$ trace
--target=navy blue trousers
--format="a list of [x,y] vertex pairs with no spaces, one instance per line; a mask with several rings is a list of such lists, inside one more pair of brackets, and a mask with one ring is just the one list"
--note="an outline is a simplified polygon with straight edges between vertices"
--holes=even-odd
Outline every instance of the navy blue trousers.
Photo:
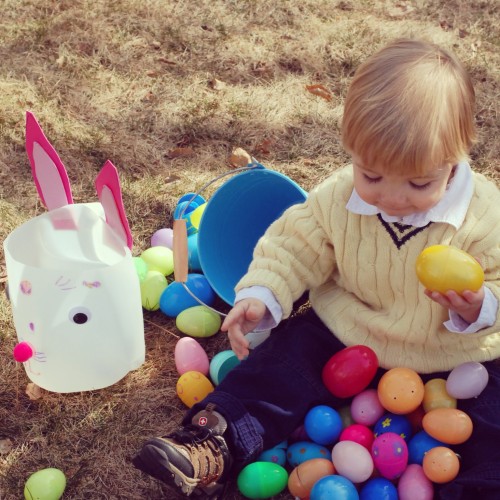
[[[183,423],[188,423],[193,415],[210,403],[215,404],[219,412],[228,420],[229,428],[228,440],[236,462],[236,470],[255,460],[260,453],[289,438],[293,431],[302,424],[308,409],[321,404],[337,408],[348,405],[350,401],[336,398],[324,386],[321,375],[323,367],[332,355],[345,347],[310,309],[306,314],[296,316],[280,324],[266,341],[253,350],[248,358],[233,369],[210,394],[187,413]],[[480,494],[482,500],[500,500],[500,363],[490,362],[484,364],[489,373],[489,384],[479,397],[459,402],[459,408],[470,416],[474,424],[473,434],[463,445],[452,447],[461,457],[461,471],[454,481],[437,488],[437,498],[452,500],[472,498]],[[424,382],[432,378],[446,378],[449,373],[434,373],[421,376]],[[380,370],[371,386],[376,387],[378,380],[385,370]]]

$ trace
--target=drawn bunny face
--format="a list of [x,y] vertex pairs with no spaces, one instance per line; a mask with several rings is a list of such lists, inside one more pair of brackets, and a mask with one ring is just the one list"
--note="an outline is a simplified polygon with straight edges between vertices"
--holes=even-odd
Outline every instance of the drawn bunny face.
[[99,174],[96,183],[100,203],[73,204],[66,171],[57,154],[45,137],[33,115],[28,112],[26,128],[26,145],[37,190],[49,211],[27,222],[13,231],[4,242],[10,296],[15,326],[19,342],[13,352],[17,360],[24,362],[28,377],[39,386],[50,391],[63,393],[100,389],[115,383],[144,362],[145,352],[143,319],[139,283],[130,251],[132,240],[123,207],[116,168],[108,160]]

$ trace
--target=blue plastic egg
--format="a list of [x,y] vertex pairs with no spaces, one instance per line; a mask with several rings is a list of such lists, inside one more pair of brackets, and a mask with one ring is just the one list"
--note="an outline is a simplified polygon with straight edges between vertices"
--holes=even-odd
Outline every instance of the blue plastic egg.
[[286,447],[284,448],[280,446],[277,446],[270,449],[265,450],[261,453],[257,459],[257,461],[277,463],[283,467],[287,466],[286,465],[287,454],[286,451]]
[[177,203],[176,207],[174,211],[174,219],[184,218],[186,221],[187,234],[189,235],[193,234],[197,232],[197,228],[193,226],[190,220],[189,214],[195,210],[207,201],[200,195],[195,193],[187,193],[180,198]]
[[392,413],[386,413],[374,424],[374,436],[377,437],[384,433],[391,432],[400,435],[408,443],[412,433],[412,428],[409,419],[405,416]]
[[201,263],[200,263],[198,251],[198,234],[197,232],[187,237],[188,253],[188,267],[190,271],[194,272],[198,271],[202,271]]
[[440,446],[446,446],[445,444],[429,435],[428,433],[422,430],[413,436],[410,440],[408,444],[409,459],[409,463],[417,464],[422,465],[424,456],[426,452],[435,447]]
[[[171,282],[163,292],[160,298],[159,306],[162,312],[168,316],[172,317],[176,317],[179,313],[188,308],[200,305],[200,303],[185,290],[182,283],[176,282]],[[187,278],[186,285],[189,290],[205,304],[211,306],[215,300],[216,296],[208,281],[204,275],[195,273],[190,273]]]
[[359,500],[359,496],[356,488],[353,483],[346,478],[338,475],[328,475],[318,480],[314,485],[311,491],[310,500]]
[[374,478],[367,481],[360,491],[360,500],[398,500],[398,492],[396,486],[392,482],[387,479],[383,478]]
[[299,441],[290,445],[287,450],[287,461],[291,467],[295,467],[307,460],[315,458],[324,458],[330,460],[331,458],[331,452],[326,447],[319,444],[307,441]]
[[338,438],[342,430],[342,420],[340,415],[337,411],[330,407],[325,405],[319,405],[309,410],[305,417],[304,424],[305,431],[311,440],[321,445],[329,445],[334,443]]

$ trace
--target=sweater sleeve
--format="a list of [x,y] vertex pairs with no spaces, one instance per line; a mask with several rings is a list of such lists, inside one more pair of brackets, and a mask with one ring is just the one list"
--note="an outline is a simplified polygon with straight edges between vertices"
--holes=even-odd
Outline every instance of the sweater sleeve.
[[283,311],[283,317],[287,318],[291,313],[294,301],[298,299],[305,291],[322,284],[330,277],[335,267],[334,249],[331,240],[328,236],[323,221],[325,217],[321,206],[318,202],[317,189],[309,194],[308,199],[303,203],[292,206],[277,220],[272,224],[257,243],[248,272],[235,287],[237,291],[245,287],[258,285],[267,287],[275,296]]

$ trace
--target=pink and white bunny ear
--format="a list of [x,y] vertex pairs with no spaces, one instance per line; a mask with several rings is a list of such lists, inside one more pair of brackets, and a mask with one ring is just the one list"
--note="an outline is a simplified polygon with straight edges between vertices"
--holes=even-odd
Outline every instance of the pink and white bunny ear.
[[108,160],[103,166],[95,181],[96,190],[100,201],[104,209],[106,217],[106,221],[127,245],[131,250],[133,241],[127,218],[126,217],[121,192],[118,174],[116,167]]
[[34,115],[30,112],[26,112],[26,148],[31,166],[33,178],[40,197],[42,201],[49,211],[73,203],[70,184],[66,170],[57,153],[44,134]]

